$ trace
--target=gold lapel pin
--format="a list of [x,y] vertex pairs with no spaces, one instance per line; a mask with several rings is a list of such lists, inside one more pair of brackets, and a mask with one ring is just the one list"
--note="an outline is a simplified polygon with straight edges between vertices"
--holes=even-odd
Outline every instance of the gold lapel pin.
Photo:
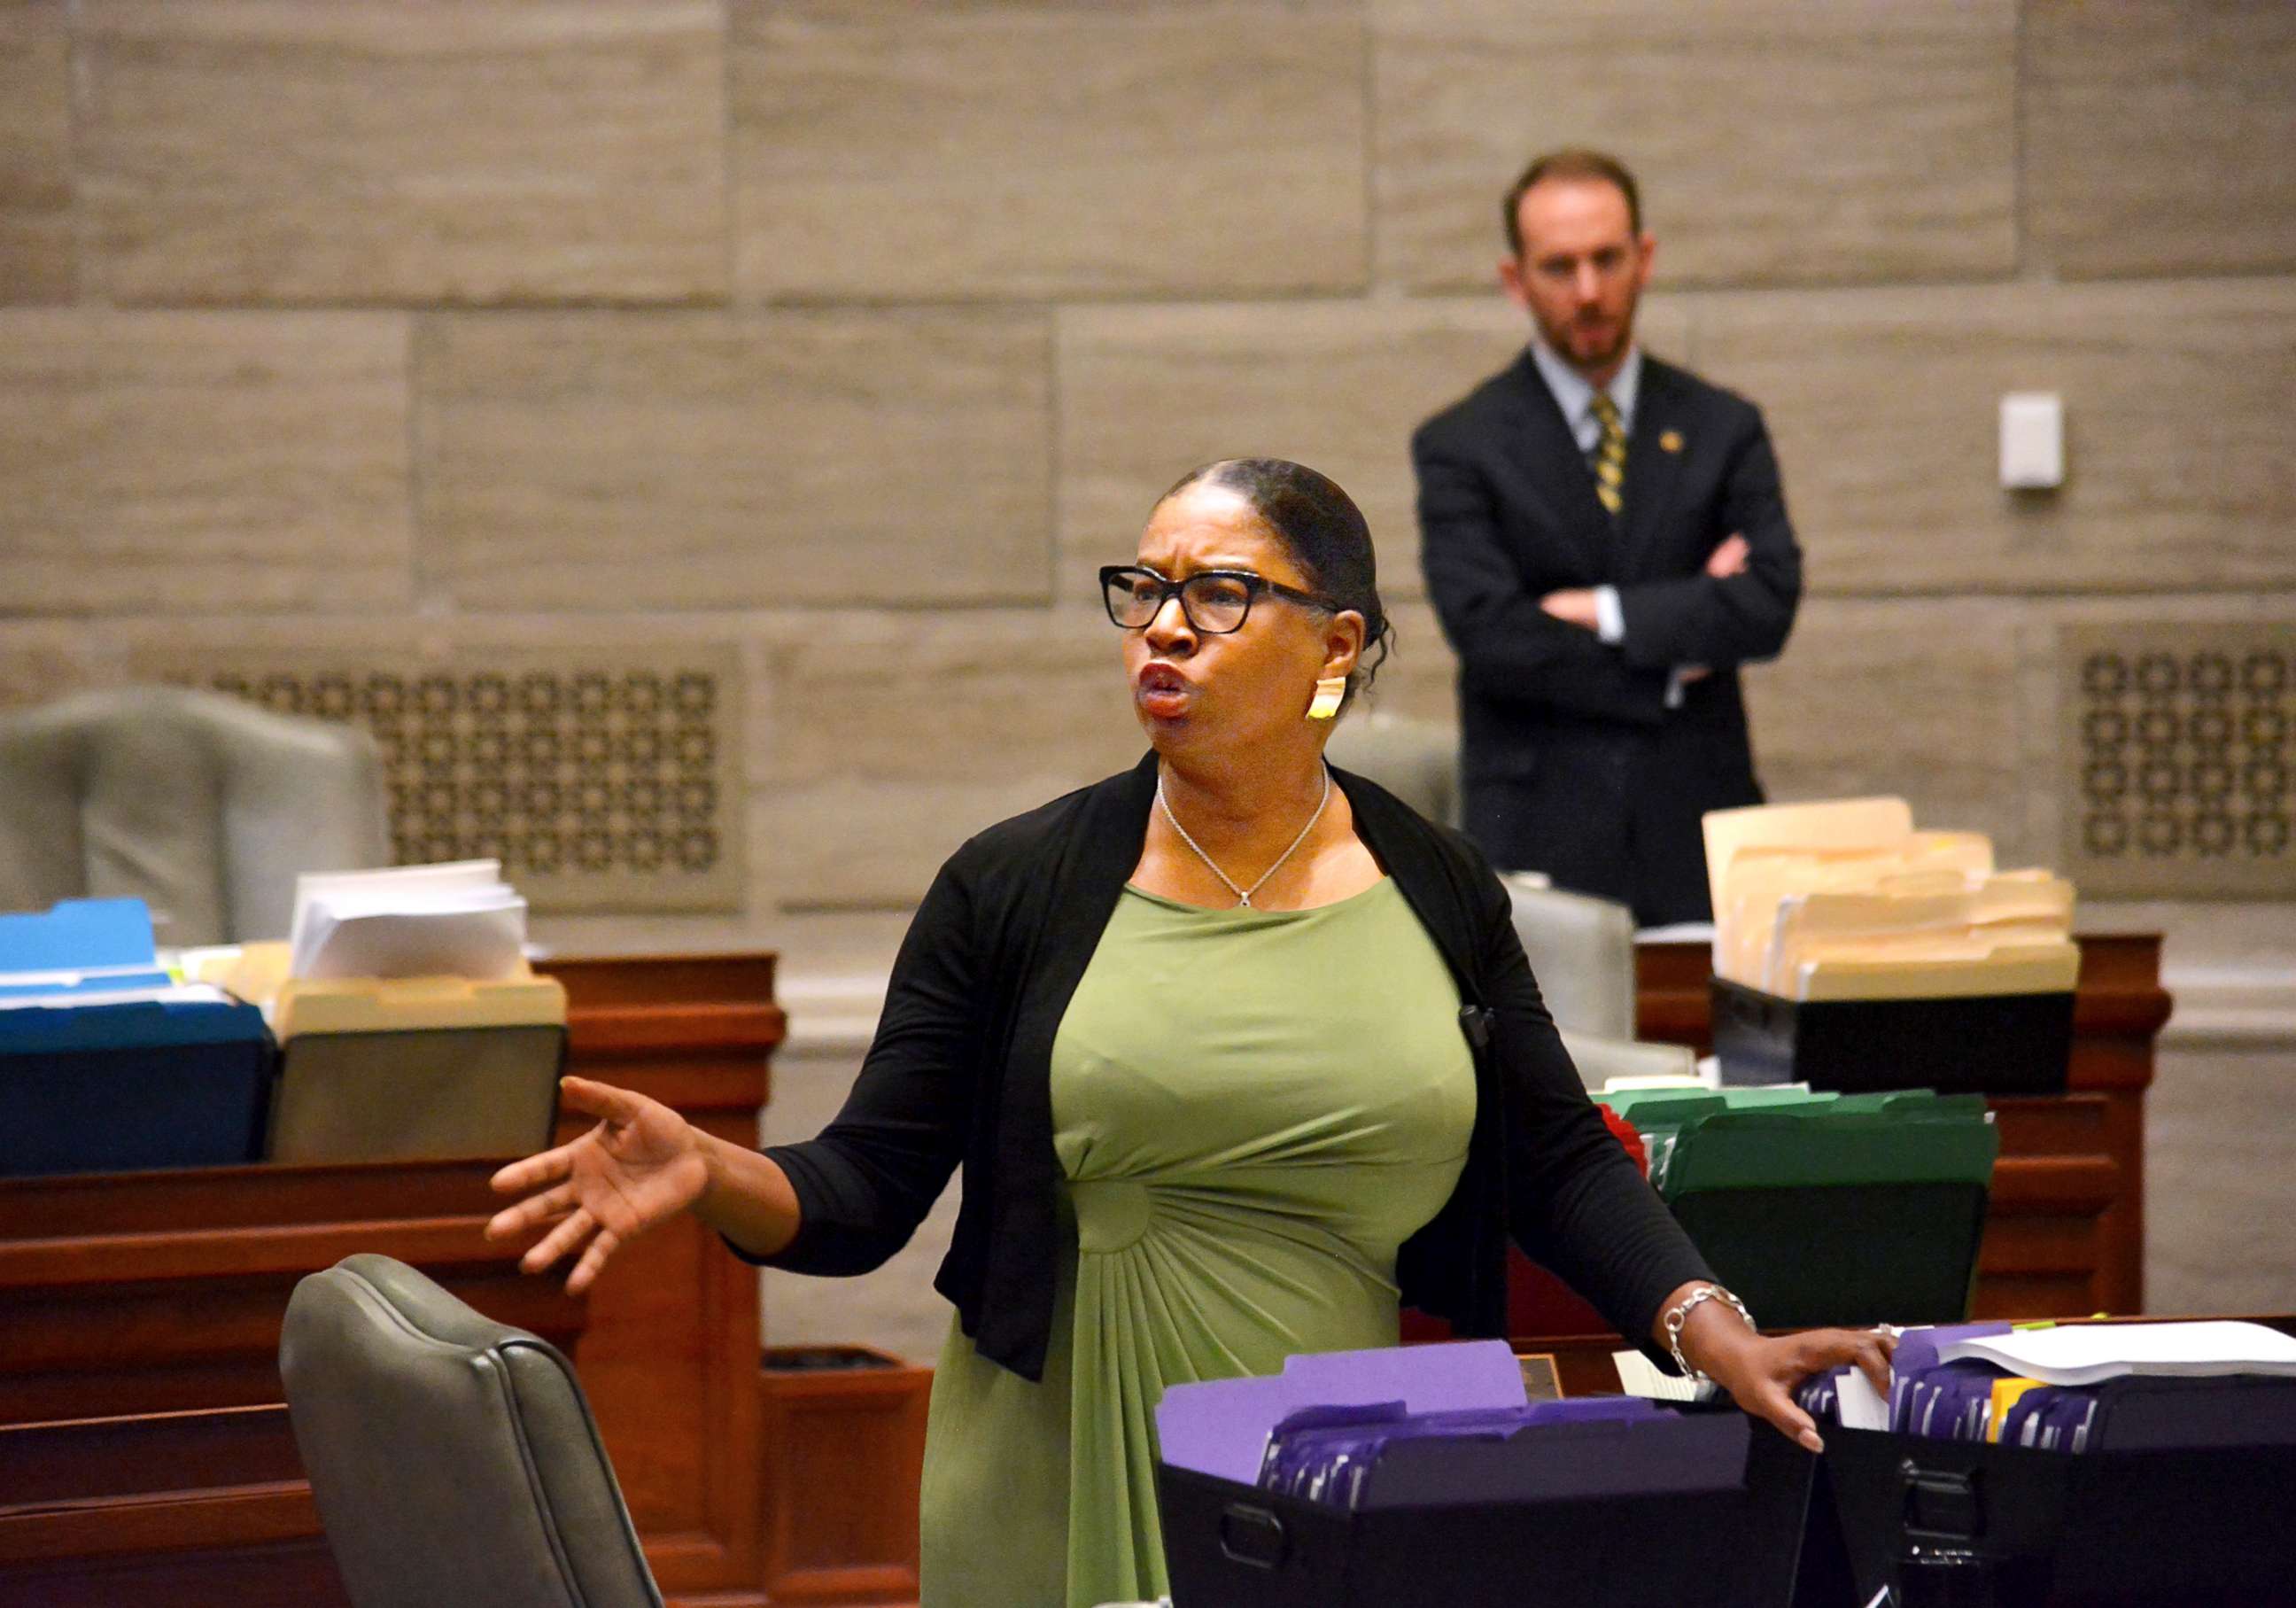
[[1661,433],[1659,441],[1660,448],[1668,453],[1678,453],[1683,449],[1685,443],[1684,439],[1680,432],[1673,430],[1668,430]]

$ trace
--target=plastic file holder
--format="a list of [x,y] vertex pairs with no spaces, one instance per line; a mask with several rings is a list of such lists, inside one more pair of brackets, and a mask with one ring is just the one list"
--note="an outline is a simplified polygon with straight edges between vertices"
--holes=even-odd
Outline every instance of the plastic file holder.
[[281,986],[271,1010],[281,1045],[281,1071],[266,1153],[274,1161],[299,1162],[510,1155],[528,1153],[548,1143],[555,1120],[557,1083],[565,1052],[566,994],[556,980],[528,976],[490,983],[448,977],[395,980],[348,979],[288,981]]
[[1609,1096],[1606,1102],[1647,1136],[1653,1183],[1722,1282],[1740,1295],[1766,1327],[1954,1321],[1968,1313],[1998,1136],[1977,1095],[1939,1096],[1923,1091],[1849,1096],[1783,1090],[1729,1090],[1714,1092],[1642,1091]]
[[1710,980],[1713,1040],[1723,1084],[1742,1086],[1803,1082],[1814,1089],[1856,1093],[1921,1087],[1950,1094],[2047,1095],[2063,1093],[2069,1072],[2074,995],[2066,993],[1896,999],[1796,1001],[1764,993],[1718,977]]
[[1408,1415],[1471,1414],[1525,1405],[1521,1366],[1503,1341],[1294,1355],[1279,1374],[1171,1386],[1154,1409],[1159,1448],[1159,1513],[1174,1603],[1184,1608],[1386,1608],[1426,1603],[1451,1608],[1532,1608],[1654,1603],[1786,1607],[1816,1458],[1734,1410],[1538,1425],[1504,1440],[1405,1439],[1385,1448],[1345,1507],[1263,1489],[1257,1483],[1280,1426],[1398,1407]]
[[273,1045],[259,1012],[238,1002],[149,1002],[77,1006],[19,1007],[0,1014],[0,1177],[242,1164],[258,1158],[271,1085]]

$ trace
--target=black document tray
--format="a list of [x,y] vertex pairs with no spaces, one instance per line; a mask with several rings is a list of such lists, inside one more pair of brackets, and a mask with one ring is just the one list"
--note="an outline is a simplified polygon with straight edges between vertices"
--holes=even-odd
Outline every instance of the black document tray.
[[1618,1608],[1661,1603],[1669,1608],[1784,1608],[1792,1601],[1805,1513],[1816,1460],[1764,1423],[1748,1422],[1745,1484],[1735,1490],[1546,1499],[1494,1497],[1353,1513],[1168,1464],[1159,1468],[1160,1508],[1174,1608]]
[[1805,1082],[1814,1090],[1858,1094],[1923,1087],[1944,1094],[2036,1095],[2064,1093],[2069,1071],[2074,998],[2071,993],[1906,999],[1793,1001],[1718,978],[1710,979],[1712,1037],[1723,1085],[1736,1086]]
[[2152,1608],[2156,1605],[2242,1604],[2245,1608],[2296,1601],[2296,1529],[2285,1509],[2296,1484],[2296,1446],[2075,1455],[1832,1428],[1823,1461],[1861,1604],[1888,1587],[1900,1601],[1900,1560],[1909,1543],[1948,1555],[1974,1554],[1975,1562],[1956,1571],[1979,1601],[2013,1608]]

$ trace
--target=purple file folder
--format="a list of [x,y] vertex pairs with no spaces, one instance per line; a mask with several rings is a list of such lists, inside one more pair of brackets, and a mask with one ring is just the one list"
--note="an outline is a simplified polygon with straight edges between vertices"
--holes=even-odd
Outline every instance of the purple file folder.
[[1506,1341],[1495,1340],[1300,1355],[1288,1359],[1280,1375],[1177,1385],[1168,1390],[1154,1411],[1160,1453],[1164,1463],[1250,1485],[1257,1480],[1270,1432],[1292,1412],[1316,1407],[1359,1407],[1398,1401],[1406,1415],[1523,1406],[1525,1399],[1520,1366]]

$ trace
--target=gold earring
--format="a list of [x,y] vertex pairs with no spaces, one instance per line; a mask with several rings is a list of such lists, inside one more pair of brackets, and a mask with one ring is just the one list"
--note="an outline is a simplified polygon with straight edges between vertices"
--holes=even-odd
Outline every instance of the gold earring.
[[1327,720],[1334,718],[1341,708],[1347,687],[1347,681],[1345,677],[1334,677],[1317,680],[1316,691],[1306,713],[1307,718],[1313,720]]

